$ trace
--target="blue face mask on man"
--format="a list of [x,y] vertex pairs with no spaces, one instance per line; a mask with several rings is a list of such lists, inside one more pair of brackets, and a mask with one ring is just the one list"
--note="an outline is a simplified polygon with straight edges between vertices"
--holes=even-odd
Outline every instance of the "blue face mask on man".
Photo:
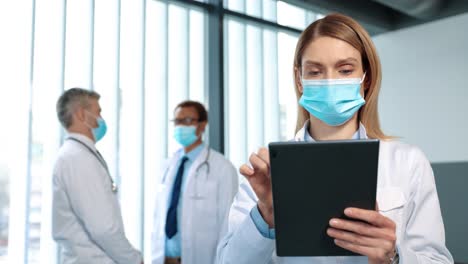
[[310,80],[302,79],[303,93],[298,103],[307,110],[310,114],[331,126],[338,126],[343,124],[350,120],[354,115],[365,103],[365,101],[360,94],[361,84],[365,77],[365,73],[362,78],[334,79],[330,79]]
[[89,114],[96,118],[96,121],[98,126],[95,128],[93,128],[86,124],[89,128],[90,127],[95,140],[95,142],[97,142],[102,139],[105,135],[107,131],[107,126],[105,120],[100,117],[97,117],[88,111]]
[[187,147],[193,144],[198,138],[196,134],[197,126],[189,126],[179,125],[174,128],[174,137],[176,141],[184,147]]

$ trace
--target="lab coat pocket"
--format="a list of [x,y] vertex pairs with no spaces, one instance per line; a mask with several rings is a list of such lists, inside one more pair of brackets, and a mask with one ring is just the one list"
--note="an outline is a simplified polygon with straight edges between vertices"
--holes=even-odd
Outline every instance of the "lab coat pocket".
[[200,184],[200,189],[196,191],[197,194],[191,197],[192,201],[195,205],[196,210],[195,214],[198,215],[199,219],[203,219],[202,224],[201,222],[201,227],[206,227],[203,229],[211,229],[216,222],[217,212],[218,208],[217,203],[217,186],[216,182],[211,181],[207,181]]
[[394,221],[397,227],[397,237],[399,237],[402,224],[403,224],[403,218],[405,206],[407,201],[403,192],[401,188],[395,187],[387,187],[385,188],[379,188],[377,192],[377,200],[379,211],[381,214],[389,218]]
[[195,246],[196,250],[194,256],[194,263],[205,263],[210,264],[215,263],[215,257],[216,253],[218,233],[211,231],[213,232],[195,232]]
[[164,227],[167,210],[168,188],[169,187],[165,184],[158,184],[156,185],[155,194],[155,205],[153,215],[153,229],[154,235],[158,237],[162,236]]
[[168,191],[169,187],[165,184],[158,184],[156,187],[155,198],[156,204],[156,208],[160,208],[159,207],[163,208],[168,209],[164,207],[167,201],[169,192]]

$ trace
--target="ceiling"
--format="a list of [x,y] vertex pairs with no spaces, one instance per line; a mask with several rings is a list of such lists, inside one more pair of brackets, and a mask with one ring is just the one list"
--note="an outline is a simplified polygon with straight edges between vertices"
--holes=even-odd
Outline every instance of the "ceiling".
[[351,16],[357,20],[373,35],[417,25],[448,17],[468,12],[468,0],[281,0],[288,3],[290,3],[320,13],[339,12]]

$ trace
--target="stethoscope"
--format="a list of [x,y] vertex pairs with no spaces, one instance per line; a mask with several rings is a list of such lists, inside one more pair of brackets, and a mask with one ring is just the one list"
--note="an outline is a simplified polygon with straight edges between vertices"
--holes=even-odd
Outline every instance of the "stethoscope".
[[80,144],[90,151],[96,158],[106,171],[109,178],[111,182],[111,189],[113,193],[116,193],[118,190],[118,188],[116,184],[112,178],[110,174],[109,170],[106,163],[105,162],[99,155],[88,146],[86,144],[79,140],[74,138],[69,137],[65,140],[72,140],[79,143]]
[[[209,162],[210,154],[210,150],[211,149],[207,148],[207,153],[206,153],[204,161],[199,164],[195,170],[195,174],[194,179],[195,182],[194,187],[195,191],[194,194],[190,195],[190,199],[191,198],[195,200],[200,200],[204,198],[199,191],[199,180],[198,180],[200,172],[205,167],[206,177],[205,179],[206,181],[210,172],[210,166]],[[162,183],[163,184],[165,184],[168,172],[170,168],[169,166],[168,166],[165,171],[163,176]]]

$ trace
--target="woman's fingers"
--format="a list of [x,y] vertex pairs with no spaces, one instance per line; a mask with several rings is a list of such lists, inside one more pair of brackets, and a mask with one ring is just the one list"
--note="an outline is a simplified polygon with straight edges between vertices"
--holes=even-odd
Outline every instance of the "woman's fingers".
[[270,165],[270,161],[269,152],[267,148],[263,147],[259,149],[257,153],[258,153],[258,155],[264,162],[268,164],[268,166]]
[[240,168],[239,171],[241,174],[248,178],[249,177],[253,175],[254,174],[254,170],[248,165],[247,164],[243,164]]
[[332,219],[329,223],[331,227],[342,230],[351,232],[365,236],[381,238],[393,241],[396,240],[395,234],[395,230],[390,228],[383,228],[374,226],[367,223],[360,222],[341,219]]
[[372,210],[368,210],[356,208],[346,208],[344,212],[346,216],[350,217],[351,218],[364,221],[378,227],[385,227],[395,229],[396,226],[394,222],[390,219],[384,216],[377,211]]
[[369,263],[389,263],[391,255],[385,250],[380,248],[370,247],[363,246],[349,242],[337,239],[336,240],[335,238],[334,243],[338,246],[361,255],[368,256],[369,260]]
[[267,149],[263,147],[259,149],[257,153],[253,153],[249,156],[249,160],[250,164],[244,164],[240,167],[239,172],[243,175],[247,177],[253,176],[255,174],[264,174],[268,176],[269,174],[269,154],[268,149]]
[[338,218],[331,219],[329,223],[331,227],[327,230],[327,234],[331,237],[335,239],[335,244],[343,248],[369,257],[369,263],[380,263],[388,261],[390,257],[394,255],[396,242],[396,226],[393,221],[376,211],[354,208],[347,208],[344,215],[357,220],[337,219]]
[[327,234],[331,237],[343,241],[347,242],[366,247],[375,247],[379,246],[384,248],[386,250],[391,250],[393,247],[393,243],[389,241],[384,239],[365,236],[351,232],[346,231],[333,228],[327,228]]
[[[249,158],[250,165],[246,164],[242,165],[239,170],[242,175],[244,175],[249,182],[252,188],[256,194],[259,200],[259,205],[265,205],[265,210],[259,209],[266,214],[271,211],[272,203],[271,185],[269,173],[270,169],[269,164],[268,150],[266,148],[262,148],[256,153],[252,153]],[[267,216],[267,218],[273,218]]]
[[250,156],[249,160],[255,172],[260,174],[267,175],[269,174],[269,163],[268,163],[258,155],[254,153]]

